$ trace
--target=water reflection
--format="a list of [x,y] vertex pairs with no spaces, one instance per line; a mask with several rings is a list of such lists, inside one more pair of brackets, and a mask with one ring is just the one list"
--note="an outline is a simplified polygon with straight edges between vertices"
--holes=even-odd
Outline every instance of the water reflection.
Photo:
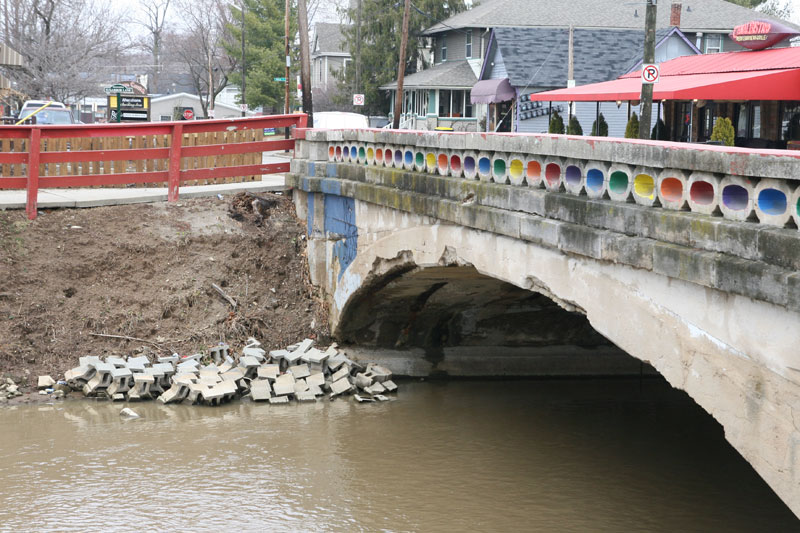
[[548,381],[405,383],[396,402],[364,405],[344,400],[283,406],[239,402],[218,408],[163,405],[153,402],[133,405],[142,418],[132,421],[119,420],[120,404],[84,401],[0,410],[0,529],[54,531],[72,530],[313,531],[548,531],[797,531],[799,522],[725,441],[720,427],[684,396],[660,381],[607,381]]

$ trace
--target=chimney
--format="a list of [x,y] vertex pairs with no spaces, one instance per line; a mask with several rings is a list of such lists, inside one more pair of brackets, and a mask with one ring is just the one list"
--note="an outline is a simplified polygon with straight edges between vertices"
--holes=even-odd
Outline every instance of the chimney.
[[671,5],[670,22],[670,26],[675,27],[679,27],[681,22],[681,18],[682,4],[680,3],[672,3]]

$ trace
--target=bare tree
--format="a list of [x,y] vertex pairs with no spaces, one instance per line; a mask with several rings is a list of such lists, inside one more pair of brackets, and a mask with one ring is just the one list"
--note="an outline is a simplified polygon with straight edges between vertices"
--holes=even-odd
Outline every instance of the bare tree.
[[118,54],[123,47],[120,17],[112,12],[107,4],[97,0],[6,0],[2,15],[5,19],[2,28],[4,41],[23,55],[25,62],[23,67],[5,71],[6,75],[15,82],[18,91],[32,97],[51,98],[71,103],[85,96],[97,93],[99,84],[103,81],[99,66]]
[[136,23],[144,28],[148,34],[139,39],[138,46],[151,54],[153,64],[150,70],[150,77],[148,91],[154,93],[159,93],[159,79],[163,66],[163,44],[165,33],[167,29],[167,18],[171,0],[141,0],[142,16]]
[[180,33],[170,35],[169,44],[172,55],[181,68],[187,70],[197,94],[201,96],[201,104],[204,115],[208,116],[208,110],[213,107],[214,98],[227,86],[230,72],[237,68],[239,62],[226,52],[223,43],[232,39],[227,30],[232,23],[227,5],[223,0],[179,0],[178,5],[183,13],[183,27]]

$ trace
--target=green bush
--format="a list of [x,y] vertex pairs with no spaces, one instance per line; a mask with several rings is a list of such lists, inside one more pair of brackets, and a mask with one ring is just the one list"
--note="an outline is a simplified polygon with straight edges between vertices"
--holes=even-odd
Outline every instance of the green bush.
[[651,140],[669,140],[667,128],[663,120],[659,118],[656,124],[653,128],[651,134]]
[[574,114],[569,119],[567,130],[567,135],[583,135],[583,131],[578,119]]
[[[602,113],[600,112],[598,120],[593,121],[591,132],[591,136],[608,136],[608,125]],[[599,134],[597,129],[597,124],[599,119]]]
[[565,130],[563,120],[559,113],[556,110],[551,117],[548,133],[553,134],[564,134]]
[[722,141],[725,146],[733,146],[735,138],[735,131],[731,121],[729,118],[723,117],[717,119],[713,128],[710,140],[713,141]]
[[639,120],[637,114],[633,112],[627,124],[624,137],[632,139],[639,139],[639,126],[640,128]]

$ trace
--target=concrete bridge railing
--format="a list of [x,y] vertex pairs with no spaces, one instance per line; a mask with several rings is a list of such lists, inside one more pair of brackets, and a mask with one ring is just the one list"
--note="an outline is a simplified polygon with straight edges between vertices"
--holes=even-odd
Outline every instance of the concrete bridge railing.
[[[579,364],[604,371],[625,366],[610,350],[614,345],[660,372],[672,385],[683,390],[721,423],[729,440],[795,512],[800,515],[800,333],[800,153],[601,138],[536,135],[447,134],[426,132],[308,130],[298,144],[287,182],[296,188],[295,207],[308,224],[310,277],[329,297],[332,332],[342,340],[388,350],[418,353],[428,370],[458,372],[472,355],[496,357],[509,374],[538,365],[568,372]],[[516,366],[525,354],[534,354],[526,366]]]

